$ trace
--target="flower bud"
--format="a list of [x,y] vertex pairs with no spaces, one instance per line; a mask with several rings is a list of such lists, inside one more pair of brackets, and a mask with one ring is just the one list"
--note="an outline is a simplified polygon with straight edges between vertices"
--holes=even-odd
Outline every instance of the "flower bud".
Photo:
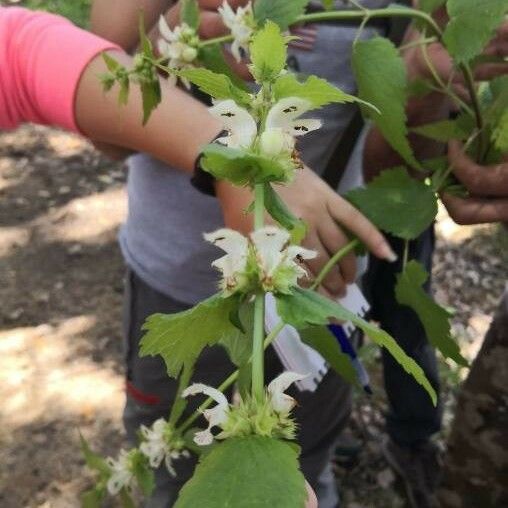
[[193,62],[196,58],[198,54],[197,49],[192,47],[188,46],[183,49],[182,54],[182,59],[187,62]]
[[277,156],[284,150],[286,142],[284,134],[282,129],[276,128],[267,130],[261,135],[260,142],[261,150],[263,154],[272,157]]

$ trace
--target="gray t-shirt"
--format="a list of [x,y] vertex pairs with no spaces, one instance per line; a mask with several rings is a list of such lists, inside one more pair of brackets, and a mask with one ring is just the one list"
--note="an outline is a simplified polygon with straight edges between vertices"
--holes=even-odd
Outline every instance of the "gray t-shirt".
[[[211,266],[211,262],[221,256],[221,251],[203,240],[203,233],[212,231],[224,225],[217,199],[202,194],[192,187],[187,174],[166,165],[144,154],[139,154],[132,157],[129,162],[128,195],[129,203],[127,220],[120,231],[120,244],[127,264],[151,287],[179,301],[189,304],[194,304],[217,291],[218,274]],[[354,27],[342,27],[334,25],[319,25],[313,51],[291,49],[290,54],[296,58],[300,73],[315,74],[328,80],[348,93],[355,93],[356,89],[350,66],[351,48],[358,29]],[[338,138],[348,124],[355,110],[353,105],[333,105],[314,112],[309,116],[322,119],[323,127],[318,131],[309,134],[301,139],[299,146],[303,159],[312,169],[321,174],[324,170]],[[363,37],[370,37],[376,33],[374,29],[367,28],[363,33]],[[355,170],[360,174],[361,168],[359,164]]]

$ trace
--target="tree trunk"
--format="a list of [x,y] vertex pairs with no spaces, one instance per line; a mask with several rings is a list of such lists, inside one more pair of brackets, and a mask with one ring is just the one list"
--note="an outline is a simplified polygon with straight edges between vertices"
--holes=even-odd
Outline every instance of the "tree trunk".
[[440,504],[444,508],[473,508],[508,507],[508,291],[507,291],[495,316],[481,349],[461,390],[446,456],[442,486],[439,491]]

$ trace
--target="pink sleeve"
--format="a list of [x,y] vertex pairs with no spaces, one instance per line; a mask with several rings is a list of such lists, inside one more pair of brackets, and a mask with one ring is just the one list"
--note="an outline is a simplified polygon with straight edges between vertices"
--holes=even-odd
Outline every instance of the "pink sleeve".
[[92,59],[104,50],[117,49],[115,45],[76,27],[63,17],[13,7],[7,8],[0,7],[0,129],[14,128],[21,123],[29,122],[59,126],[69,130],[78,131],[74,115],[74,101],[81,74]]

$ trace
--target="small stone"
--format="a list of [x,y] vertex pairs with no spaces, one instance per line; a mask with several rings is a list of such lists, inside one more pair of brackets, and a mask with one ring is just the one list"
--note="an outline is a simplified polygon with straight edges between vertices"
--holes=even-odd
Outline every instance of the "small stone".
[[60,188],[59,186],[58,193],[61,195],[65,195],[70,193],[71,192],[71,188],[68,186],[61,186]]
[[37,195],[42,198],[49,198],[51,194],[50,193],[50,192],[45,189],[44,189],[37,191]]

